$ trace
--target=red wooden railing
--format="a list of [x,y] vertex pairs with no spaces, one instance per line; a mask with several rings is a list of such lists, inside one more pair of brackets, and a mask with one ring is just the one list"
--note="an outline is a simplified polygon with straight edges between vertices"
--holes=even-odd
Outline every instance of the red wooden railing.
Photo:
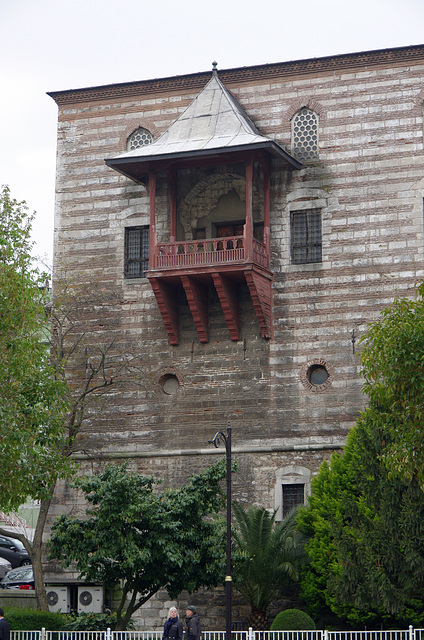
[[[155,268],[160,270],[200,266],[227,264],[244,263],[248,261],[245,249],[245,240],[242,236],[166,243],[157,243],[155,257]],[[267,269],[269,261],[265,245],[257,240],[253,240],[253,261]]]

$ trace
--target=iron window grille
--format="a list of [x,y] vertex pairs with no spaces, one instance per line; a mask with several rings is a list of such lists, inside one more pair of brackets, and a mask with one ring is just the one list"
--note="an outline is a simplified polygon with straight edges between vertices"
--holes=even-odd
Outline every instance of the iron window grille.
[[145,273],[149,268],[149,226],[139,226],[137,227],[130,227],[125,229],[125,259],[124,274],[126,278],[135,278],[144,277]]
[[295,483],[297,484],[282,484],[282,514],[283,518],[295,507],[304,504],[305,484]]
[[128,151],[134,150],[141,147],[148,145],[153,142],[153,137],[151,133],[146,129],[140,127],[129,136],[127,143],[127,147]]
[[296,113],[292,120],[292,150],[297,159],[304,161],[312,161],[318,159],[318,117],[316,113],[310,109],[304,107]]
[[322,242],[321,219],[321,210],[307,210],[295,212],[291,212],[291,255],[293,264],[312,263],[322,262]]

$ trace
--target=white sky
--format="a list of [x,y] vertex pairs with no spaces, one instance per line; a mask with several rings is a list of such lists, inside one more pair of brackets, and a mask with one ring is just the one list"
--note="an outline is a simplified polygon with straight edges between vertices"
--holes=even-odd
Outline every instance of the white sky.
[[46,92],[169,76],[211,70],[213,60],[217,60],[219,69],[268,63],[424,43],[424,0],[304,0],[296,2],[285,0],[213,0],[209,3],[190,0],[0,0],[0,184],[9,184],[14,198],[26,201],[30,209],[38,212],[33,234],[37,244],[35,253],[50,262],[52,253],[57,107]]

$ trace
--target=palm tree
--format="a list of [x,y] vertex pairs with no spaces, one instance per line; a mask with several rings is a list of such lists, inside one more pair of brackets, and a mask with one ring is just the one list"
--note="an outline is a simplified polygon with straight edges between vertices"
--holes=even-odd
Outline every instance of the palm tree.
[[250,505],[247,510],[239,503],[234,503],[233,508],[237,524],[233,534],[234,548],[234,586],[244,596],[251,608],[249,623],[254,629],[265,629],[267,625],[267,613],[270,606],[280,593],[282,585],[290,580],[297,580],[299,563],[304,556],[302,538],[296,529],[296,519],[297,509],[293,509],[281,522],[275,523],[277,510],[271,514],[264,508]]

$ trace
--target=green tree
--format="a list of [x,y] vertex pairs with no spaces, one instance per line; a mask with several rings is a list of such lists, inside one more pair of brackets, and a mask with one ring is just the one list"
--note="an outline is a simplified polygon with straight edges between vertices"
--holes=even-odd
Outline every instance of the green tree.
[[157,491],[158,480],[138,474],[129,473],[125,465],[108,465],[100,474],[78,480],[76,485],[81,488],[91,506],[82,519],[62,515],[55,521],[49,546],[51,558],[59,559],[64,567],[75,565],[81,576],[88,580],[102,583],[111,589],[123,581],[122,597],[117,612],[117,630],[124,629],[135,612],[160,589],[166,588],[170,597],[175,599],[184,589],[193,592],[199,588],[216,586],[225,580],[225,527],[223,521],[213,517],[225,506],[219,484],[226,474],[225,461],[220,461],[203,472],[191,477],[185,486]]
[[47,496],[51,484],[65,466],[61,453],[62,440],[64,432],[64,416],[67,408],[63,382],[57,378],[49,360],[49,353],[41,339],[49,323],[46,315],[47,293],[42,274],[34,267],[31,255],[32,244],[30,238],[33,215],[29,214],[25,203],[19,203],[11,197],[9,187],[3,186],[0,197],[0,431],[0,457],[1,479],[0,506],[5,512],[17,508],[27,498],[30,487],[34,498],[41,499]]
[[390,437],[390,443],[386,440],[386,446],[380,453],[391,472],[409,478],[415,477],[422,488],[424,487],[424,329],[424,282],[417,287],[417,300],[398,299],[381,313],[381,317],[371,325],[362,340],[363,348],[361,356],[362,372],[365,380],[364,391],[368,397],[367,420],[372,420],[375,426]]
[[[33,265],[31,254],[32,245],[30,237],[34,214],[29,214],[25,203],[12,198],[8,187],[3,186],[0,197],[0,442],[0,508],[7,513],[22,504],[28,496],[41,500],[40,523],[45,515],[43,507],[50,499],[57,477],[69,475],[71,468],[68,458],[63,456],[63,440],[65,436],[65,417],[68,407],[65,381],[58,376],[50,361],[49,353],[43,340],[49,323],[46,311],[48,302],[47,289],[44,283],[45,277]],[[47,611],[47,603],[42,572],[42,531],[39,525],[32,544],[25,536],[0,530],[4,534],[20,539],[26,547],[33,564],[38,605]]]
[[338,615],[353,622],[377,623],[391,619],[401,623],[407,620],[416,624],[423,624],[424,584],[424,473],[423,461],[424,353],[424,283],[418,287],[416,300],[395,300],[368,329],[362,341],[361,359],[368,403],[355,428],[350,432],[344,454],[333,454],[330,465],[324,464],[312,484],[312,494],[308,506],[300,511],[299,527],[310,537],[306,547],[310,560],[302,579],[302,593],[315,615],[326,607]]
[[281,522],[275,523],[276,511],[271,514],[264,508],[252,505],[246,510],[241,503],[234,502],[233,507],[237,525],[233,534],[235,554],[234,570],[234,587],[244,596],[251,608],[249,623],[255,629],[267,629],[267,613],[270,606],[281,592],[283,585],[297,579],[299,574],[299,566],[303,556],[302,538],[296,530],[296,510],[292,510]]
[[330,464],[323,464],[318,475],[312,482],[312,493],[308,506],[300,510],[298,518],[299,528],[310,537],[306,547],[310,562],[305,568],[302,578],[301,593],[315,618],[329,610],[353,624],[409,623],[421,625],[423,621],[424,587],[424,495],[415,479],[407,481],[391,476],[384,462],[384,451],[388,443],[387,434],[375,425],[372,412],[366,410],[355,428],[350,432],[344,455],[333,454]]
[[[8,187],[3,187],[0,197],[0,466],[0,509],[5,512],[13,511],[29,497],[40,500],[40,508],[33,541],[29,541],[24,535],[0,529],[0,533],[19,539],[26,547],[33,565],[38,608],[48,611],[48,607],[43,575],[43,538],[50,506],[58,478],[72,477],[76,468],[71,456],[84,446],[83,427],[93,405],[108,401],[108,392],[129,384],[142,384],[139,352],[143,351],[124,336],[122,347],[109,335],[103,343],[99,334],[95,345],[91,344],[83,309],[91,305],[113,306],[117,296],[109,291],[106,296],[81,283],[76,283],[62,274],[55,273],[53,301],[44,282],[46,277],[33,266],[31,232],[33,218],[24,202],[20,203],[12,198]],[[46,347],[46,336],[52,335],[52,348]]]

